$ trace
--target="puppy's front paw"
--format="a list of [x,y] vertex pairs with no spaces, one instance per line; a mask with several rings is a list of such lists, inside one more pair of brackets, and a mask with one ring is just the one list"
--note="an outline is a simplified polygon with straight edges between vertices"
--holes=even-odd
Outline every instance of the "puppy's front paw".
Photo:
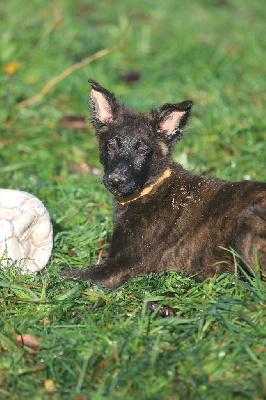
[[99,285],[104,285],[107,289],[114,290],[128,280],[125,274],[122,274],[122,271],[116,268],[112,267],[112,265],[108,265],[103,262],[95,265],[83,268],[70,268],[66,267],[58,271],[59,275],[66,277],[75,277],[80,280],[91,280],[95,284]]
[[72,271],[75,269],[72,268],[66,267],[57,271],[59,275],[63,277],[64,276],[74,277],[75,275],[76,274]]

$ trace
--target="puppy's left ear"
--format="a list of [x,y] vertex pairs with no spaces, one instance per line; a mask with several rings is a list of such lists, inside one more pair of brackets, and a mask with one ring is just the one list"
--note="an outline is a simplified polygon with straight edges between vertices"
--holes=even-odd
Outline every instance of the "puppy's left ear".
[[117,100],[114,94],[101,86],[99,83],[93,80],[89,79],[88,83],[89,82],[92,88],[89,99],[89,102],[92,115],[92,122],[97,131],[99,129],[109,123],[112,123],[118,115],[119,111],[123,106],[122,103]]
[[157,133],[165,137],[166,140],[173,143],[181,139],[184,130],[187,124],[193,103],[191,100],[186,100],[182,102],[175,104],[165,104],[156,112],[154,120],[155,122],[155,128]]

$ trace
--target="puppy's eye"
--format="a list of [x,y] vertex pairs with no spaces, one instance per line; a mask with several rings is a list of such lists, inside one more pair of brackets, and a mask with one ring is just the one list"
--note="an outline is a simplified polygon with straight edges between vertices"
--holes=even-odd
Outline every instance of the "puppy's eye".
[[138,148],[137,150],[137,154],[141,155],[145,155],[147,152],[147,150],[143,148]]
[[117,145],[113,143],[109,143],[108,145],[108,149],[113,151],[116,150],[117,150]]

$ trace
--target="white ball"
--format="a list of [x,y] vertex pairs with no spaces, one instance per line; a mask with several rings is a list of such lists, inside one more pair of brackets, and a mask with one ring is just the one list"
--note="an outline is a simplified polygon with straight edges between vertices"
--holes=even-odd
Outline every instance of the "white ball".
[[6,189],[0,189],[0,253],[1,267],[4,268],[12,262],[23,273],[29,272],[34,274],[43,269],[49,260],[53,245],[53,232],[49,214],[42,202],[34,196],[26,192]]

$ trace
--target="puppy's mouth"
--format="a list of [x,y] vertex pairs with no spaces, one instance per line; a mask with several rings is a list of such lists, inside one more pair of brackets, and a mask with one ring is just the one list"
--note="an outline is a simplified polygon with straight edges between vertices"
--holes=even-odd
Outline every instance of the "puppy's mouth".
[[115,188],[107,183],[106,185],[105,183],[106,188],[116,197],[118,197],[125,198],[134,194],[140,191],[142,189],[138,186],[132,187],[131,186],[127,186],[119,188]]
[[109,182],[104,183],[109,190],[116,198],[119,203],[123,205],[129,202],[134,201],[146,195],[148,195],[154,190],[160,186],[164,180],[170,177],[171,173],[171,170],[168,166],[164,171],[155,181],[146,186],[141,185],[137,186],[134,181],[134,187],[123,186],[123,190],[112,187],[118,185],[111,185],[111,188],[108,184]]

